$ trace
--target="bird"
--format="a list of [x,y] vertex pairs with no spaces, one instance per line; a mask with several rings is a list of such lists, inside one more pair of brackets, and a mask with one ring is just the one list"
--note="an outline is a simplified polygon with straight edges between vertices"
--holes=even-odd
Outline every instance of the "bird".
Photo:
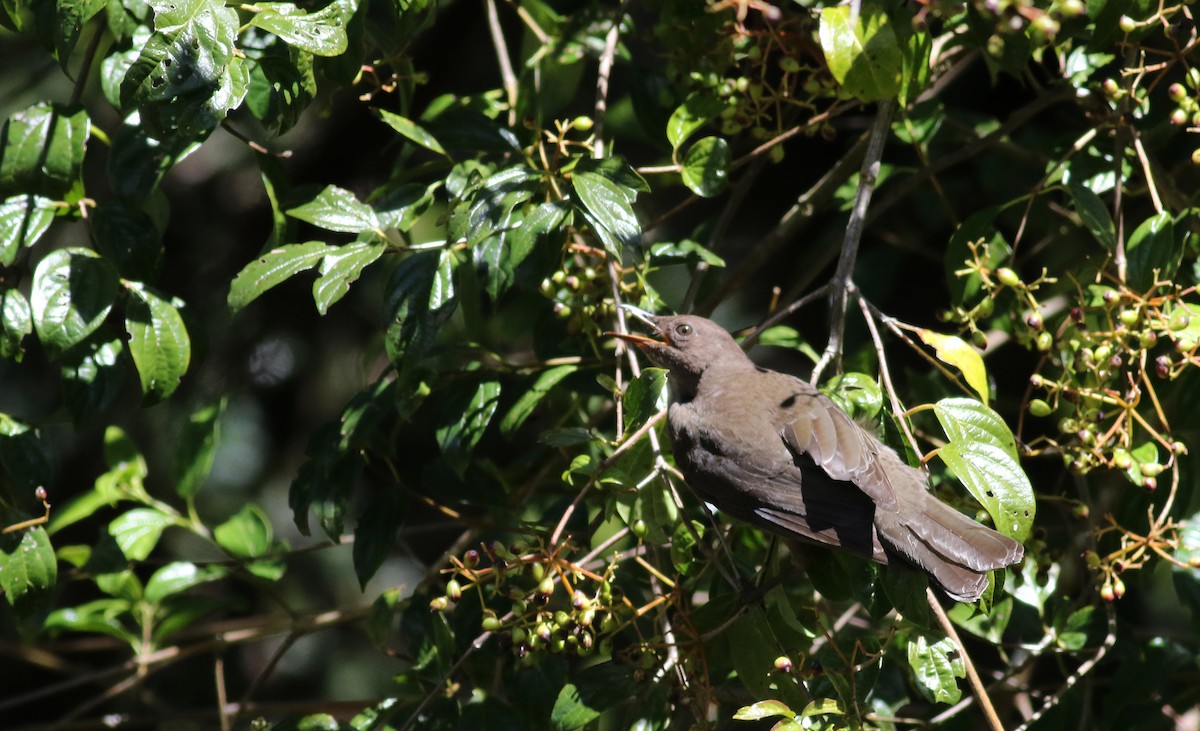
[[988,572],[1022,561],[1024,546],[939,500],[927,488],[926,472],[906,464],[896,452],[837,407],[834,402],[805,380],[756,365],[724,328],[709,319],[692,315],[657,316],[629,306],[624,307],[654,330],[654,337],[635,333],[610,333],[638,348],[654,365],[667,369],[670,398],[666,423],[676,465],[697,496],[731,517],[786,538],[829,546],[885,565],[899,563],[920,568],[950,599],[976,603],[988,585]]

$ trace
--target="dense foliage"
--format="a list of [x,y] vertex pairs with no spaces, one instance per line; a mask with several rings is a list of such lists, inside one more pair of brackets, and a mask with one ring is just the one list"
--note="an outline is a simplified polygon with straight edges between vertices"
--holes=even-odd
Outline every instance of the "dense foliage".
[[[0,628],[6,656],[0,710],[6,728],[640,728],[818,728],[983,727],[1173,728],[1200,713],[1200,494],[1189,453],[1200,417],[1200,63],[1193,0],[933,0],[866,2],[699,0],[351,0],[245,3],[216,0],[0,0]],[[1025,542],[1025,562],[997,574],[978,606],[940,600],[919,573],[779,542],[706,510],[679,477],[662,433],[666,377],[606,334],[628,327],[619,304],[710,315],[740,332],[758,361],[813,378],[850,413],[929,471],[938,496]]]

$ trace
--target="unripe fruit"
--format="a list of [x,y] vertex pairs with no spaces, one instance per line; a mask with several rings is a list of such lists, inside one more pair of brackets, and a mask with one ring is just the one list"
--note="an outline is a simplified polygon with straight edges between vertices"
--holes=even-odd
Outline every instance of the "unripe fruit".
[[975,346],[981,349],[985,349],[987,346],[987,336],[981,331],[977,330],[971,333],[972,342]]
[[1187,310],[1180,308],[1173,313],[1168,323],[1169,329],[1173,331],[1179,331],[1187,328],[1190,324],[1190,317]]
[[1040,314],[1036,312],[1031,312],[1026,315],[1025,320],[1026,324],[1031,328],[1035,330],[1040,330],[1044,324],[1043,320]]
[[1137,23],[1134,19],[1127,15],[1122,15],[1117,23],[1122,31],[1127,34],[1133,32],[1137,27]]
[[1118,316],[1118,317],[1121,322],[1128,326],[1132,326],[1137,323],[1139,316],[1139,310],[1132,308],[1122,309]]
[[1121,579],[1117,578],[1113,583],[1113,594],[1115,598],[1119,598],[1123,597],[1126,591],[1126,587]]
[[783,656],[779,656],[774,661],[773,665],[775,670],[781,672],[791,672],[793,668],[793,664],[789,657]]
[[634,521],[634,522],[630,527],[631,532],[638,538],[644,538],[647,532],[648,528],[644,520],[639,519]]
[[439,596],[430,601],[430,610],[434,612],[443,612],[449,607],[449,599],[445,596]]
[[44,486],[38,486],[35,490],[35,498],[39,501],[45,502],[48,497],[48,493]]
[[1045,417],[1052,413],[1052,408],[1045,400],[1036,398],[1029,401],[1028,410],[1030,414],[1036,417]]
[[992,313],[994,309],[994,300],[989,297],[984,299],[976,306],[975,310],[976,316],[984,318],[989,317]]
[[462,595],[462,590],[458,580],[452,579],[447,582],[446,589],[446,596],[451,600],[456,602],[460,600]]
[[1018,286],[1022,282],[1014,270],[1008,267],[1002,267],[996,271],[997,278],[1003,286],[1014,287]]
[[585,132],[589,131],[593,128],[594,124],[593,120],[587,116],[578,116],[572,122],[572,127],[578,130]]
[[1038,334],[1036,342],[1037,351],[1046,352],[1050,350],[1053,345],[1053,336],[1048,332],[1044,331]]
[[487,632],[495,632],[502,628],[502,624],[498,617],[489,614],[482,619],[481,624],[482,629]]
[[1102,587],[1100,591],[1101,598],[1107,602],[1112,602],[1115,598],[1115,593],[1112,585],[1106,582]]

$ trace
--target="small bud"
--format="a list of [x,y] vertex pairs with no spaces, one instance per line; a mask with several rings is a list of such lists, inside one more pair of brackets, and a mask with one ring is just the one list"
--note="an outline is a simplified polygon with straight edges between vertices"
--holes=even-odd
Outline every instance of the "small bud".
[[449,599],[445,596],[438,596],[430,601],[430,610],[434,612],[443,612],[449,607]]
[[1118,599],[1124,596],[1126,589],[1123,581],[1118,577],[1113,583],[1113,596]]
[[1102,587],[1100,591],[1101,598],[1107,602],[1112,602],[1115,598],[1115,593],[1112,585],[1106,582]]
[[1157,481],[1155,477],[1145,477],[1143,480],[1143,486],[1147,491],[1154,492],[1157,488]]
[[576,609],[581,609],[588,605],[589,601],[586,595],[583,591],[577,589],[573,592],[572,599],[572,606]]
[[465,552],[463,559],[464,563],[468,568],[472,568],[478,565],[480,558],[479,550],[471,549]]
[[1127,15],[1122,15],[1119,19],[1118,24],[1120,29],[1127,34],[1133,32],[1137,27],[1137,21]]
[[1160,355],[1155,360],[1155,369],[1156,375],[1160,378],[1167,378],[1170,374],[1171,364],[1171,359],[1165,355]]
[[449,600],[457,602],[461,599],[462,593],[461,587],[458,581],[454,579],[452,579],[447,582],[446,589],[446,596]]
[[38,486],[35,490],[35,497],[38,501],[42,502],[46,501],[48,497],[48,493],[44,486]]
[[1040,314],[1036,312],[1029,312],[1025,317],[1026,324],[1031,328],[1035,330],[1040,330],[1043,326],[1043,320]]

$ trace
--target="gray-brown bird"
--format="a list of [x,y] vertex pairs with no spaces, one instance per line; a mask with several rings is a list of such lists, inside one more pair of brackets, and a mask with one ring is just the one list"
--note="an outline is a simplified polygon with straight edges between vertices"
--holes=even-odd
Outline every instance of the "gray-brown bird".
[[668,429],[677,465],[697,495],[731,516],[777,534],[834,547],[885,564],[899,559],[921,569],[951,598],[967,602],[977,601],[987,585],[987,572],[1021,561],[1023,545],[981,524],[937,499],[927,490],[925,473],[904,463],[896,453],[845,414],[827,397],[804,380],[756,366],[727,331],[708,319],[695,316],[656,316],[626,307],[656,331],[657,339],[635,334],[613,334],[636,345],[654,364],[667,369],[672,402],[668,412]]

